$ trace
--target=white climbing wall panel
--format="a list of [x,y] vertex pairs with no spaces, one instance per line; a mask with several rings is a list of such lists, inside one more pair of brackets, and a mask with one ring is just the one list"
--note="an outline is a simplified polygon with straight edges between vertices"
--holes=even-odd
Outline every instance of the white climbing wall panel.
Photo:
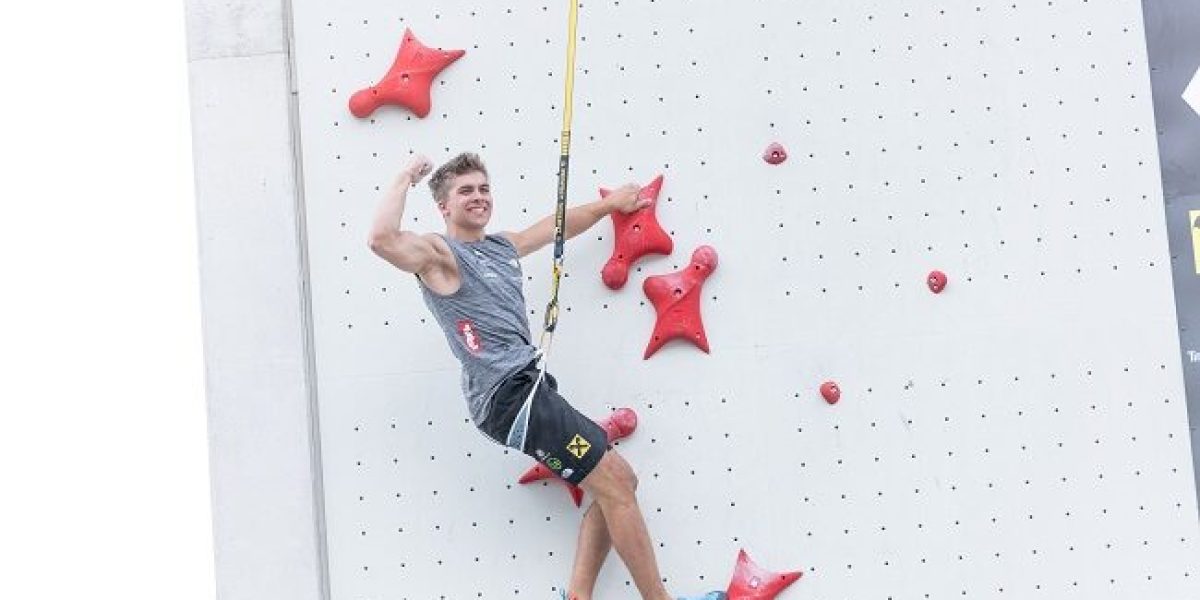
[[[674,255],[645,259],[619,293],[604,288],[598,274],[613,244],[607,221],[568,244],[563,316],[550,365],[565,396],[591,416],[629,405],[641,414],[640,430],[619,447],[641,475],[639,494],[669,587],[677,595],[725,587],[740,547],[766,568],[806,573],[781,599],[1200,599],[1200,544],[1140,6],[1136,0],[812,1],[623,0],[585,3],[581,8],[571,185],[572,204],[592,200],[598,188],[665,175],[659,219],[676,242]],[[332,600],[550,598],[568,577],[580,513],[559,486],[514,484],[530,461],[487,441],[468,423],[455,363],[411,278],[372,255],[364,240],[382,190],[415,150],[440,162],[460,151],[480,151],[490,167],[496,204],[492,232],[520,228],[552,212],[562,103],[566,2],[292,1]],[[640,291],[645,276],[681,269],[702,243],[716,248],[721,264],[705,286],[703,312],[712,354],[679,342],[642,361],[655,313]],[[427,45],[468,51],[437,78],[427,119],[390,106],[363,120],[348,114],[348,97],[386,72],[407,26]],[[548,295],[549,250],[523,261],[534,330]],[[424,185],[410,195],[405,228],[442,230]],[[614,554],[601,575],[598,598],[635,598],[626,572]],[[772,167],[759,156],[772,140],[785,144],[791,158]],[[825,379],[840,382],[844,398],[832,407],[816,391]],[[933,268],[949,274],[949,288],[934,296],[924,283]]]

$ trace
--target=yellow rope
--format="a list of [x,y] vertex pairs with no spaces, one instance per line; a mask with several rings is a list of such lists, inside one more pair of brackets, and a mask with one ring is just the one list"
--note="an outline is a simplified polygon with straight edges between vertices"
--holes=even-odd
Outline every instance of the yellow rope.
[[551,298],[546,308],[544,326],[539,343],[543,366],[551,344],[558,317],[558,296],[560,281],[563,271],[563,259],[567,189],[570,147],[571,125],[573,110],[573,93],[576,49],[576,36],[578,16],[578,0],[569,0],[570,4],[563,123],[560,141],[561,145],[556,207],[554,252]]

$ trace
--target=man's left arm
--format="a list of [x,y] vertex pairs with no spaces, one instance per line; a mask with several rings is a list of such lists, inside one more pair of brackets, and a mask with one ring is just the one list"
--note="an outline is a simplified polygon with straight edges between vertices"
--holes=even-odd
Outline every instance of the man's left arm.
[[[639,200],[637,196],[640,188],[631,184],[615,190],[607,196],[593,202],[568,209],[565,214],[565,224],[564,239],[570,239],[590,228],[613,211],[633,212],[649,204],[650,200]],[[520,257],[533,253],[553,241],[555,230],[555,215],[553,214],[538,221],[528,228],[519,232],[502,232],[515,246]]]

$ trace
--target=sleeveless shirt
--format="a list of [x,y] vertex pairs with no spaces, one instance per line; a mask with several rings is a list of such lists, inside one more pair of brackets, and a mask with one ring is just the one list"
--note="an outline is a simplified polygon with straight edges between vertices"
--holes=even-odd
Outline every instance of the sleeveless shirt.
[[426,304],[443,330],[451,350],[462,365],[461,386],[473,422],[479,426],[488,415],[492,394],[502,381],[533,360],[537,349],[532,344],[522,287],[522,272],[516,247],[504,236],[490,233],[478,242],[467,242],[439,233],[451,249],[456,261],[461,282],[460,288],[452,294],[441,295],[431,290],[417,277]]

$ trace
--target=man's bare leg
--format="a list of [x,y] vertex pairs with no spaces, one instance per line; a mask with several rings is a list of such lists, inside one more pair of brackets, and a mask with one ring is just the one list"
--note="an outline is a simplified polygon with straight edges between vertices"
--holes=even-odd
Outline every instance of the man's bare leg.
[[608,450],[597,466],[580,485],[594,497],[602,512],[612,544],[628,570],[644,600],[672,600],[661,580],[650,538],[634,492],[636,488],[636,477],[626,461],[614,450]]
[[591,600],[598,575],[611,549],[611,541],[602,509],[594,501],[585,514],[581,525],[573,570],[568,590],[574,600]]

